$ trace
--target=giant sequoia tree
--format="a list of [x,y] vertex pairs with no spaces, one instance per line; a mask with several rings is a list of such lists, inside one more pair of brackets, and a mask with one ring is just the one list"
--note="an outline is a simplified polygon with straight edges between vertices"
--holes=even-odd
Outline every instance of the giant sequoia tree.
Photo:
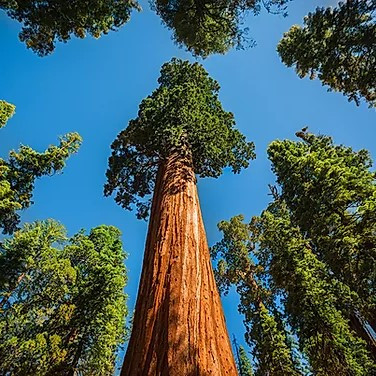
[[278,51],[283,62],[288,66],[294,66],[298,75],[302,78],[308,75],[312,79],[317,76],[323,84],[329,86],[330,90],[339,91],[358,104],[362,98],[371,106],[376,106],[376,24],[375,20],[376,0],[348,0],[333,8],[319,8],[314,12],[308,14],[304,21],[304,27],[295,25],[286,33],[278,46]]
[[184,46],[195,55],[205,57],[213,53],[225,53],[234,46],[241,47],[247,42],[247,28],[242,27],[242,19],[246,12],[259,13],[262,6],[266,8],[269,12],[285,12],[285,5],[289,0],[226,0],[152,0],[155,10],[161,17],[166,26],[173,30],[173,37],[177,44]]
[[82,231],[70,239],[67,239],[64,227],[56,222],[50,220],[25,225],[23,229],[16,232],[13,237],[6,240],[0,245],[0,375],[33,375],[40,376],[51,375],[72,376],[77,374],[113,376],[117,347],[124,341],[126,306],[126,297],[123,291],[126,281],[126,271],[123,263],[124,257],[119,230],[111,226],[100,226],[95,228],[87,235]]
[[158,88],[140,104],[138,117],[130,122],[128,127],[120,133],[112,145],[113,152],[109,160],[108,181],[105,187],[106,196],[116,192],[115,200],[126,209],[137,207],[139,217],[146,217],[150,204],[149,196],[153,193],[152,207],[141,278],[133,323],[133,328],[121,375],[153,375],[157,374],[182,375],[198,374],[235,375],[236,369],[226,328],[218,292],[215,283],[197,194],[195,173],[201,177],[218,177],[227,165],[236,173],[246,166],[254,156],[252,143],[247,143],[244,136],[234,128],[234,118],[232,114],[223,110],[218,97],[219,86],[200,65],[174,59],[162,67]]
[[67,42],[73,35],[80,38],[84,38],[86,34],[99,38],[101,35],[117,29],[129,21],[131,10],[140,8],[135,0],[93,0],[89,1],[75,0],[64,0],[60,1],[52,0],[43,1],[39,0],[0,0],[0,9],[5,10],[10,17],[22,23],[23,27],[19,37],[26,45],[39,55],[44,56],[54,52],[56,41]]

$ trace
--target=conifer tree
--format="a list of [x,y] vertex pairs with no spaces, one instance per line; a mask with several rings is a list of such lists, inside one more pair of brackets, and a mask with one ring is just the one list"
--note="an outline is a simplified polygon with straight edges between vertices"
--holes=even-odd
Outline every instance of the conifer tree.
[[245,137],[234,128],[234,118],[231,113],[224,111],[218,98],[219,86],[199,64],[174,59],[162,67],[158,88],[149,96],[141,102],[137,118],[130,121],[128,128],[121,132],[112,145],[113,152],[109,160],[108,181],[105,188],[106,196],[116,192],[115,201],[126,209],[138,208],[138,217],[147,217],[150,204],[149,195],[154,194],[142,272],[131,335],[121,375],[153,375],[157,374],[182,375],[197,374],[236,375],[236,369],[226,328],[219,296],[215,283],[197,194],[195,173],[201,177],[218,177],[227,165],[236,173],[248,166],[249,160],[254,157],[253,144],[246,142]]
[[252,222],[252,231],[254,239],[258,241],[258,256],[261,263],[270,274],[276,288],[281,290],[284,294],[284,304],[289,323],[296,333],[299,339],[301,349],[308,355],[314,374],[326,376],[337,375],[375,375],[375,365],[371,360],[364,341],[355,335],[349,325],[349,321],[340,308],[347,304],[351,307],[352,295],[349,289],[334,278],[326,266],[313,252],[310,239],[305,237],[299,228],[292,224],[288,210],[283,201],[278,200],[270,205],[267,210],[262,213],[261,217],[255,217]]
[[334,145],[330,137],[314,135],[300,131],[297,135],[302,138],[302,142],[284,141],[275,141],[269,146],[268,153],[282,191],[281,195],[291,212],[293,221],[311,241],[313,252],[329,266],[330,270],[338,280],[350,287],[360,300],[359,311],[376,329],[375,293],[376,289],[376,220],[375,216],[376,196],[375,172],[371,171],[372,162],[367,151],[361,150],[357,152],[343,145]]
[[98,38],[102,35],[119,28],[129,21],[131,10],[140,8],[135,0],[93,0],[89,1],[75,0],[65,0],[61,1],[51,0],[44,1],[36,0],[0,0],[0,8],[6,11],[7,15],[23,24],[22,30],[19,35],[20,40],[40,56],[44,56],[54,52],[56,41],[67,42],[73,35],[82,39],[88,34]]
[[23,229],[16,232],[13,237],[5,240],[0,249],[0,375],[73,375],[79,374],[92,375],[112,375],[114,371],[116,352],[118,347],[124,340],[125,329],[126,299],[123,289],[126,282],[126,271],[123,263],[124,255],[121,243],[119,230],[110,226],[99,226],[86,235],[82,232],[67,240],[64,227],[53,220],[25,225]]
[[304,20],[304,26],[294,25],[284,36],[277,48],[283,62],[289,67],[294,66],[298,75],[302,78],[308,75],[312,79],[318,77],[324,85],[328,86],[330,90],[339,91],[357,104],[363,99],[372,107],[376,106],[376,12],[376,0],[348,0],[340,3],[335,7],[323,8],[317,8],[315,12],[309,13]]
[[173,30],[173,37],[177,44],[184,46],[195,55],[205,57],[213,53],[219,53],[223,54],[235,46],[242,48],[247,41],[247,28],[242,27],[242,17],[248,12],[259,13],[263,6],[270,12],[285,12],[285,5],[288,0],[265,0],[265,1],[253,0],[152,0],[152,4],[166,26]]
[[245,315],[244,322],[247,330],[246,335],[247,342],[253,349],[253,354],[257,361],[256,376],[268,375],[275,376],[301,375],[294,363],[293,355],[285,333],[274,316],[266,306],[274,307],[273,298],[270,291],[262,285],[262,266],[256,266],[252,259],[253,245],[250,236],[250,230],[249,225],[243,223],[244,217],[240,215],[232,218],[229,222],[223,221],[218,224],[219,230],[223,232],[223,239],[212,248],[211,252],[214,259],[220,258],[215,271],[217,283],[220,291],[226,295],[231,284],[235,286],[240,298],[239,312]]
[[[8,160],[0,159],[0,227],[4,234],[10,234],[17,229],[20,219],[19,211],[28,208],[32,203],[32,194],[35,180],[45,175],[50,175],[63,169],[65,165],[65,161],[71,154],[76,153],[81,143],[81,137],[76,133],[70,133],[60,138],[59,146],[50,145],[44,153],[40,153],[27,146],[22,145],[18,152],[12,150],[9,154]],[[14,113],[14,106],[10,105],[3,101],[0,101],[0,124],[5,125],[6,121]]]
[[4,127],[8,121],[13,115],[15,111],[15,106],[3,100],[0,100],[0,128]]
[[235,348],[236,358],[237,367],[239,376],[254,376],[251,360],[248,357],[246,352],[243,346],[239,346],[236,340],[236,339],[235,335],[233,339],[233,344]]

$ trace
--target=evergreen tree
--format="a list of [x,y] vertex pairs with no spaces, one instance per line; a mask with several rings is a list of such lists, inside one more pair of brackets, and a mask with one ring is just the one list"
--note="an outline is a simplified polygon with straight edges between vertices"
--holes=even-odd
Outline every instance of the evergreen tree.
[[317,76],[323,84],[329,86],[330,90],[339,91],[358,104],[362,98],[371,106],[376,107],[376,19],[376,0],[348,0],[339,4],[334,8],[317,8],[315,12],[308,14],[305,18],[303,27],[295,25],[284,35],[277,48],[283,62],[288,66],[294,66],[298,75],[302,78],[308,75],[312,79]]
[[275,287],[283,292],[285,297],[283,302],[289,323],[297,334],[302,350],[308,355],[314,374],[326,376],[337,375],[375,375],[375,365],[370,359],[364,341],[356,336],[350,328],[348,319],[344,316],[340,308],[346,304],[351,304],[352,296],[347,286],[340,283],[333,277],[325,264],[319,260],[312,250],[310,239],[305,238],[300,229],[291,223],[290,215],[286,206],[282,201],[278,200],[270,205],[259,218],[254,218],[252,222],[252,231],[254,238],[258,243],[258,256],[261,263],[270,274],[273,280]]
[[236,356],[236,360],[238,372],[239,376],[252,376],[254,375],[251,361],[249,359],[245,350],[243,346],[239,346],[236,340],[235,335],[233,339],[233,344],[235,348]]
[[3,100],[0,100],[0,128],[4,127],[9,119],[12,117],[15,111],[15,106]]
[[258,14],[263,6],[270,12],[284,12],[287,0],[198,0],[152,0],[152,4],[166,26],[173,30],[173,37],[178,45],[183,45],[196,56],[206,57],[213,53],[225,53],[234,46],[242,47],[246,41],[247,29],[242,27],[242,19],[245,13],[250,12]]
[[44,56],[54,52],[56,41],[67,42],[73,35],[80,38],[84,38],[86,34],[99,38],[103,34],[107,34],[110,30],[115,30],[119,28],[129,21],[131,10],[140,8],[135,0],[93,0],[89,1],[75,0],[63,1],[49,0],[45,1],[37,0],[0,0],[0,9],[5,10],[8,16],[22,23],[23,27],[19,35],[20,40],[40,56]]
[[56,222],[50,220],[26,225],[23,229],[16,232],[12,238],[5,240],[1,247],[0,260],[0,375],[72,375],[76,374],[95,375],[113,375],[117,347],[123,342],[125,333],[126,297],[122,291],[126,282],[126,272],[123,263],[124,255],[120,239],[120,233],[116,228],[109,226],[101,226],[93,229],[88,236],[81,232],[68,241],[63,227]]
[[282,191],[282,196],[292,214],[292,220],[311,241],[312,250],[320,259],[326,263],[336,278],[347,285],[357,294],[361,301],[359,309],[365,318],[376,328],[375,292],[376,288],[376,220],[375,216],[376,196],[375,172],[371,171],[372,162],[367,151],[363,150],[356,152],[342,145],[334,145],[331,137],[317,136],[309,133],[299,132],[302,142],[284,141],[275,141],[269,146],[268,153]]
[[201,177],[218,177],[228,165],[235,173],[248,166],[249,160],[254,157],[253,144],[246,142],[245,137],[234,128],[234,118],[231,113],[224,111],[218,98],[219,85],[207,73],[201,65],[174,59],[162,67],[158,88],[148,97],[141,102],[137,118],[130,121],[128,128],[121,132],[112,145],[113,151],[109,161],[108,180],[105,189],[106,194],[116,193],[115,201],[128,210],[137,206],[139,217],[146,218],[148,211],[150,193],[154,193],[143,267],[136,307],[132,333],[121,375],[158,374],[183,375],[212,373],[218,375],[236,375],[236,369],[226,329],[219,296],[216,288],[197,194],[195,173]]
[[240,215],[232,218],[229,222],[223,221],[219,223],[218,227],[223,233],[223,239],[211,249],[214,260],[220,257],[215,273],[218,287],[221,292],[226,294],[230,286],[234,285],[240,296],[239,312],[243,314],[245,318],[244,322],[247,330],[246,335],[247,342],[253,349],[253,354],[257,360],[257,366],[256,375],[285,376],[292,375],[296,376],[301,375],[295,366],[292,351],[288,344],[286,334],[266,305],[273,306],[271,292],[262,285],[262,267],[254,264],[251,254],[253,250],[249,226],[243,222],[244,217]]
[[[5,234],[11,234],[17,227],[20,221],[19,211],[32,205],[32,194],[35,180],[45,175],[50,175],[63,169],[65,165],[65,161],[72,153],[76,153],[81,143],[81,137],[76,133],[70,133],[65,136],[60,138],[60,142],[59,146],[49,146],[44,153],[40,153],[27,146],[22,146],[18,152],[14,150],[10,151],[8,160],[0,159],[0,227]],[[13,107],[8,107],[7,114],[11,113]]]

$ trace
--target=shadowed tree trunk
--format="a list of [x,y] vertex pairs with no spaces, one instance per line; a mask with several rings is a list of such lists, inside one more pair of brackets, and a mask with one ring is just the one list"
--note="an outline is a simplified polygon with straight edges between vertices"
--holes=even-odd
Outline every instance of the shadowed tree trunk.
[[149,375],[199,376],[214,375],[237,375],[236,368],[226,327],[220,299],[213,273],[196,187],[196,180],[190,158],[184,159],[175,154],[160,164],[157,176],[147,239],[132,332],[121,375],[126,376]]

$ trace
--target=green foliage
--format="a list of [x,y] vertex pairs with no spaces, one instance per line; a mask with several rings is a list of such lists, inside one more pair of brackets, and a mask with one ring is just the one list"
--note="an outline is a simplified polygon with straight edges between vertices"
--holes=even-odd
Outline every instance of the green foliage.
[[213,53],[225,53],[234,46],[242,47],[246,41],[247,29],[241,26],[243,16],[247,11],[251,11],[256,14],[260,12],[261,4],[270,12],[274,11],[284,11],[287,0],[267,0],[265,1],[255,0],[152,0],[152,4],[166,26],[173,30],[173,37],[178,45],[183,45],[196,56],[206,57]]
[[12,238],[5,240],[0,249],[0,360],[1,368],[0,375],[69,375],[76,374],[95,375],[112,375],[114,370],[116,351],[119,345],[123,342],[125,333],[126,297],[123,291],[126,281],[126,271],[123,263],[124,255],[121,243],[119,230],[111,226],[99,226],[86,235],[82,232],[67,240],[64,227],[51,220],[26,225],[23,229],[16,232]]
[[109,160],[105,190],[106,196],[116,192],[116,202],[129,211],[136,204],[139,218],[147,218],[150,202],[143,199],[152,193],[159,164],[171,155],[176,154],[184,158],[192,158],[195,173],[202,177],[219,177],[224,167],[230,166],[235,174],[249,165],[249,159],[254,158],[254,144],[246,141],[244,136],[234,128],[235,123],[233,113],[224,111],[218,98],[219,84],[211,78],[200,64],[174,59],[162,66],[161,75],[158,81],[160,85],[153,93],[141,102],[137,118],[129,122],[129,126],[120,133],[112,145],[112,155]]
[[250,238],[249,225],[243,223],[243,216],[235,216],[229,222],[223,221],[219,223],[218,227],[223,233],[223,239],[210,249],[214,259],[220,257],[215,273],[218,286],[222,293],[227,293],[230,285],[234,285],[240,296],[239,312],[245,315],[244,321],[246,328],[246,341],[253,349],[253,354],[257,360],[256,376],[262,376],[267,374],[273,376],[297,376],[301,374],[295,366],[292,351],[288,344],[285,331],[280,326],[277,319],[269,311],[266,305],[273,306],[271,294],[263,285],[262,280],[263,268],[255,265],[250,254],[253,250],[253,245]]
[[330,137],[301,133],[303,140],[299,142],[287,141],[275,141],[269,146],[268,153],[282,191],[282,196],[292,214],[292,220],[312,242],[313,251],[327,264],[336,278],[350,287],[362,299],[361,311],[367,319],[375,320],[376,262],[376,220],[375,216],[376,202],[376,173],[369,170],[373,164],[367,151],[363,150],[356,152],[342,145],[334,145]]
[[15,110],[15,106],[3,100],[0,100],[0,128],[4,127],[9,119],[14,115]]
[[131,11],[135,8],[140,9],[135,0],[93,0],[89,1],[75,0],[63,1],[49,0],[45,1],[37,0],[0,0],[0,9],[5,10],[10,17],[22,23],[23,27],[19,36],[21,41],[26,43],[27,47],[30,48],[40,56],[44,56],[54,52],[56,41],[67,42],[73,35],[80,38],[84,38],[86,34],[99,38],[103,34],[107,34],[109,31],[117,29],[129,21]]
[[239,348],[238,353],[239,351],[238,366],[239,376],[252,376],[254,375],[251,362],[248,357],[246,352],[243,346],[239,346]]
[[252,220],[252,231],[254,240],[258,242],[258,256],[262,264],[272,277],[275,288],[279,289],[285,294],[284,303],[286,312],[290,325],[297,333],[302,350],[308,355],[312,368],[315,374],[326,376],[337,375],[375,375],[375,367],[367,352],[365,342],[357,337],[350,329],[349,322],[339,308],[344,305],[343,300],[347,300],[345,288],[341,290],[325,264],[319,260],[312,250],[310,239],[306,239],[299,228],[292,224],[288,210],[283,201],[277,200],[259,217]]
[[323,85],[328,85],[330,89],[341,92],[348,97],[349,101],[354,100],[358,105],[362,98],[368,102],[370,106],[376,106],[376,25],[375,20],[376,0],[349,0],[333,8],[317,8],[315,12],[307,15],[304,20],[304,27],[294,25],[284,36],[277,48],[283,62],[288,66],[294,66],[298,75],[302,78],[308,75],[312,79],[318,76]]
[[22,146],[18,152],[14,151],[10,151],[8,160],[0,159],[0,228],[2,228],[4,233],[12,233],[17,227],[20,221],[20,217],[18,211],[29,207],[32,203],[32,193],[34,186],[35,179],[45,175],[50,175],[58,171],[62,170],[65,165],[65,160],[73,153],[77,151],[81,143],[81,137],[76,133],[70,133],[60,139],[60,146],[49,146],[45,153],[40,153],[27,146]]

